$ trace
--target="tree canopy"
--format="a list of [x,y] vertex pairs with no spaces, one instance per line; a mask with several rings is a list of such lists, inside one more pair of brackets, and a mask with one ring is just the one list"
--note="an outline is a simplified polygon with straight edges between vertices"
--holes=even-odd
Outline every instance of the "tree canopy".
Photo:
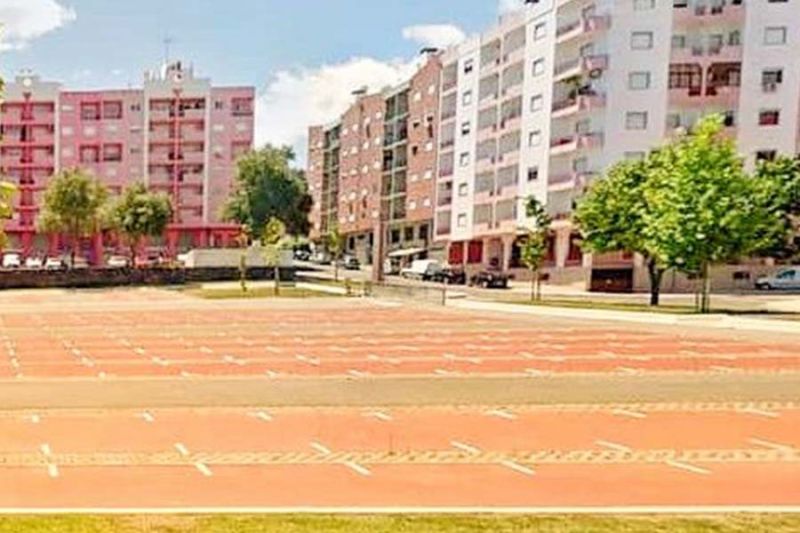
[[74,267],[75,255],[79,239],[93,234],[101,230],[105,223],[104,210],[108,195],[106,188],[94,177],[80,169],[68,169],[57,174],[51,181],[45,193],[44,202],[37,223],[40,230],[46,233],[65,233],[71,238],[71,263]]
[[284,223],[289,234],[302,235],[308,234],[311,200],[302,171],[292,168],[290,163],[295,159],[291,148],[268,145],[261,149],[250,152],[238,160],[233,194],[224,208],[224,218],[248,226],[255,235],[260,235],[267,221],[271,218],[276,218]]
[[116,200],[111,208],[111,216],[110,225],[126,239],[131,251],[131,261],[135,263],[137,246],[143,237],[160,237],[164,232],[172,217],[172,207],[168,196],[162,193],[156,193],[148,191],[144,184],[138,183],[127,188],[121,196]]

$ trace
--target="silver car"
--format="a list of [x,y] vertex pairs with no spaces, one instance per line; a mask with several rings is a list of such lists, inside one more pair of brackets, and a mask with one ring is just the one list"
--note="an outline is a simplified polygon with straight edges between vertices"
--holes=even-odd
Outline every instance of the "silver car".
[[800,267],[784,268],[779,271],[773,276],[769,276],[758,278],[755,284],[756,288],[760,290],[786,290],[793,289],[800,290]]

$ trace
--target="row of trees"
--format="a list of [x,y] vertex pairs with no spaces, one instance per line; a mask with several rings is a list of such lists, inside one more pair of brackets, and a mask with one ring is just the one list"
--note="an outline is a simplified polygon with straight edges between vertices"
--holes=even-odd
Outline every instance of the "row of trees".
[[637,253],[646,261],[650,279],[652,305],[658,305],[662,277],[667,270],[675,269],[699,280],[698,309],[704,313],[710,310],[711,267],[755,256],[787,258],[797,255],[797,216],[800,212],[800,162],[784,157],[759,163],[754,173],[748,174],[732,140],[722,134],[723,122],[721,116],[713,115],[701,120],[691,132],[652,152],[640,161],[624,161],[611,167],[604,178],[595,182],[578,204],[575,219],[582,234],[584,249],[596,253],[623,251]]
[[77,248],[81,239],[104,230],[112,230],[125,239],[130,251],[131,262],[136,263],[138,245],[146,237],[161,237],[172,217],[172,206],[166,194],[150,192],[141,182],[130,186],[118,198],[110,200],[107,188],[90,174],[78,169],[69,169],[61,172],[54,177],[45,193],[44,202],[36,225],[41,232],[67,235],[70,241],[70,265],[74,267]]

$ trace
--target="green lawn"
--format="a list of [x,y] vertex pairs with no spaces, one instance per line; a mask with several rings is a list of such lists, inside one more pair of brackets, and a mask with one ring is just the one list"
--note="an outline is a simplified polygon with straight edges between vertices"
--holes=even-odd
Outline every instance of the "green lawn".
[[548,298],[546,297],[540,301],[535,302],[528,299],[510,299],[498,300],[504,303],[510,303],[554,307],[559,307],[621,311],[651,312],[669,314],[691,314],[696,313],[694,306],[688,305],[663,304],[656,307],[651,306],[645,303],[633,302],[622,302],[600,301],[588,299],[578,299]]
[[540,533],[791,533],[800,531],[800,515],[735,515],[684,517],[662,516],[605,517],[593,516],[556,516],[552,517],[488,516],[481,517],[461,516],[296,516],[130,516],[108,517],[85,516],[35,517],[16,517],[0,518],[0,533],[30,533],[34,532],[85,533],[113,532],[118,533],[205,533],[260,533],[264,532],[287,533],[475,533],[480,532],[503,533],[533,532]]
[[[245,292],[238,288],[213,289],[193,288],[183,291],[189,295],[205,299],[219,300],[230,299],[276,298],[273,287],[261,287],[251,287]],[[328,297],[337,297],[338,295],[325,292],[298,288],[290,286],[280,287],[278,298],[305,298]]]

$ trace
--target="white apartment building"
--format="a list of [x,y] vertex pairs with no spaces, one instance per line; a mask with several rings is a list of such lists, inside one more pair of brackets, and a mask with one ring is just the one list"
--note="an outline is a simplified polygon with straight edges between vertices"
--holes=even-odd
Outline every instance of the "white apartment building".
[[449,262],[476,268],[494,265],[514,271],[519,266],[516,242],[526,223],[524,202],[531,194],[544,202],[555,221],[547,267],[551,281],[630,286],[645,286],[633,259],[622,254],[591,258],[582,254],[570,219],[575,200],[590,182],[617,160],[641,157],[706,113],[720,112],[750,166],[759,158],[800,153],[800,0],[543,0],[526,2],[524,8],[500,19],[495,27],[442,53],[439,161],[434,236],[448,243]]

